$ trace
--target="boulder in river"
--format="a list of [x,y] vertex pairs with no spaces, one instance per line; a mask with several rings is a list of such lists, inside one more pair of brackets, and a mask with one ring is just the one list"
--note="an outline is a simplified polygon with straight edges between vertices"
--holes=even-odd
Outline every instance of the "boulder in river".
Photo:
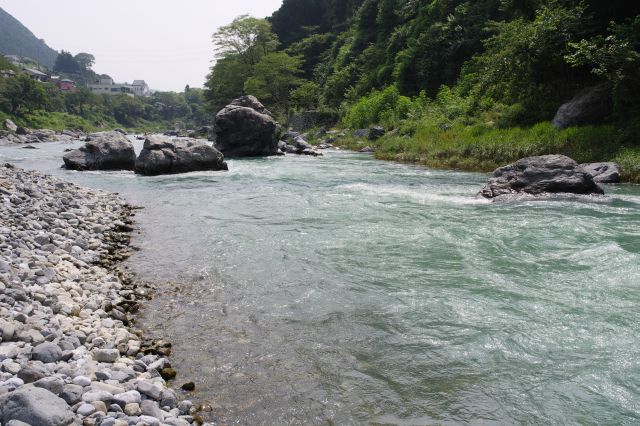
[[216,137],[216,148],[228,157],[252,157],[277,155],[279,137],[281,129],[268,110],[253,96],[245,96],[235,100],[216,115],[215,129]]
[[66,168],[74,170],[134,170],[136,157],[133,145],[125,136],[118,132],[107,132],[88,136],[88,142],[81,148],[66,153],[63,158]]
[[563,155],[543,155],[545,156],[530,157],[519,160],[513,164],[497,169],[492,177],[479,194],[489,199],[501,196],[522,193],[537,195],[547,193],[601,194],[605,192],[594,182],[593,177],[576,162],[570,158]]
[[581,165],[584,170],[591,175],[596,183],[605,183],[609,184],[616,183],[620,183],[620,172],[618,164],[613,162],[602,162],[600,163],[589,163]]
[[135,163],[135,169],[136,173],[150,176],[168,174],[175,174],[199,171],[208,171],[229,170],[222,153],[202,140],[192,139],[172,139],[160,136],[150,136],[145,141],[143,149]]
[[560,106],[553,121],[555,127],[562,129],[573,126],[596,124],[605,120],[613,111],[613,105],[610,87],[606,83],[585,89],[580,92],[570,101]]

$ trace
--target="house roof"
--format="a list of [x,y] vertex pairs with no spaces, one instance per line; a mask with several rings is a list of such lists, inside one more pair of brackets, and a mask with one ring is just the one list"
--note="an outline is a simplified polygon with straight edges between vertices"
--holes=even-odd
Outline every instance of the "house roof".
[[30,74],[38,76],[46,76],[46,74],[40,71],[30,68],[25,68],[25,71]]

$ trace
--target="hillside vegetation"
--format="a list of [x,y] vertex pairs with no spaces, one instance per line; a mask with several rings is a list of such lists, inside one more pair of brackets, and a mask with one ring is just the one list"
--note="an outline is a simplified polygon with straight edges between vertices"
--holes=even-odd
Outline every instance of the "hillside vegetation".
[[16,19],[1,8],[0,9],[0,54],[7,54],[30,58],[50,69],[52,68],[56,60],[58,53],[47,45],[43,40],[39,39],[28,29]]
[[[637,160],[640,101],[640,3],[621,0],[602,1],[598,0],[349,0],[285,0],[281,8],[265,21],[243,16],[214,38],[220,56],[209,77],[207,97],[212,112],[239,94],[254,93],[283,119],[295,111],[308,109],[339,111],[343,126],[353,129],[379,124],[394,132],[377,142],[378,157],[420,162],[434,166],[486,170],[525,155],[565,152],[583,161],[614,160],[622,161],[626,180],[639,180]],[[609,116],[580,129],[557,130],[549,124],[559,107],[583,89],[605,83],[612,106]],[[256,35],[236,50],[227,48],[234,39],[234,28],[240,33]]]

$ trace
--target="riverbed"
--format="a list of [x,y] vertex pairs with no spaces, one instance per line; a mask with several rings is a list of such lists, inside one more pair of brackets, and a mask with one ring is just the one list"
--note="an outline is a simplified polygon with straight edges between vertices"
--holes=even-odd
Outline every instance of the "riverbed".
[[208,172],[146,178],[123,172],[74,172],[60,169],[62,152],[74,145],[48,142],[31,151],[18,147],[0,147],[0,162],[35,169],[87,186],[118,192],[133,204],[144,206],[136,218],[139,229],[132,242],[138,249],[126,264],[143,279],[156,283],[159,291],[139,318],[150,333],[174,342],[172,363],[179,373],[178,383],[194,380],[197,398],[212,408],[205,415],[221,424],[588,424],[638,424],[640,415],[640,186],[607,186],[605,197],[578,197],[491,203],[475,197],[488,175],[435,170],[374,160],[370,155],[328,150],[323,158],[295,157],[229,160],[230,172]]

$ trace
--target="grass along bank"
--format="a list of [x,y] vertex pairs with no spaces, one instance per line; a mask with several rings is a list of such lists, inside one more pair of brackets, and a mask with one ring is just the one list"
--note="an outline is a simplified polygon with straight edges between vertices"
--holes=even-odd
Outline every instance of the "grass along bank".
[[549,154],[564,154],[581,163],[607,161],[620,163],[623,182],[640,183],[640,146],[633,139],[633,131],[622,130],[610,125],[575,127],[562,130],[557,129],[549,122],[542,123],[529,127],[516,127],[502,129],[480,124],[469,126],[458,124],[451,126],[439,126],[423,122],[415,123],[400,125],[398,129],[375,141],[364,140],[351,137],[339,140],[338,145],[348,149],[358,150],[366,146],[375,147],[377,159],[415,163],[434,168],[447,168],[471,171],[489,172],[524,157]]

